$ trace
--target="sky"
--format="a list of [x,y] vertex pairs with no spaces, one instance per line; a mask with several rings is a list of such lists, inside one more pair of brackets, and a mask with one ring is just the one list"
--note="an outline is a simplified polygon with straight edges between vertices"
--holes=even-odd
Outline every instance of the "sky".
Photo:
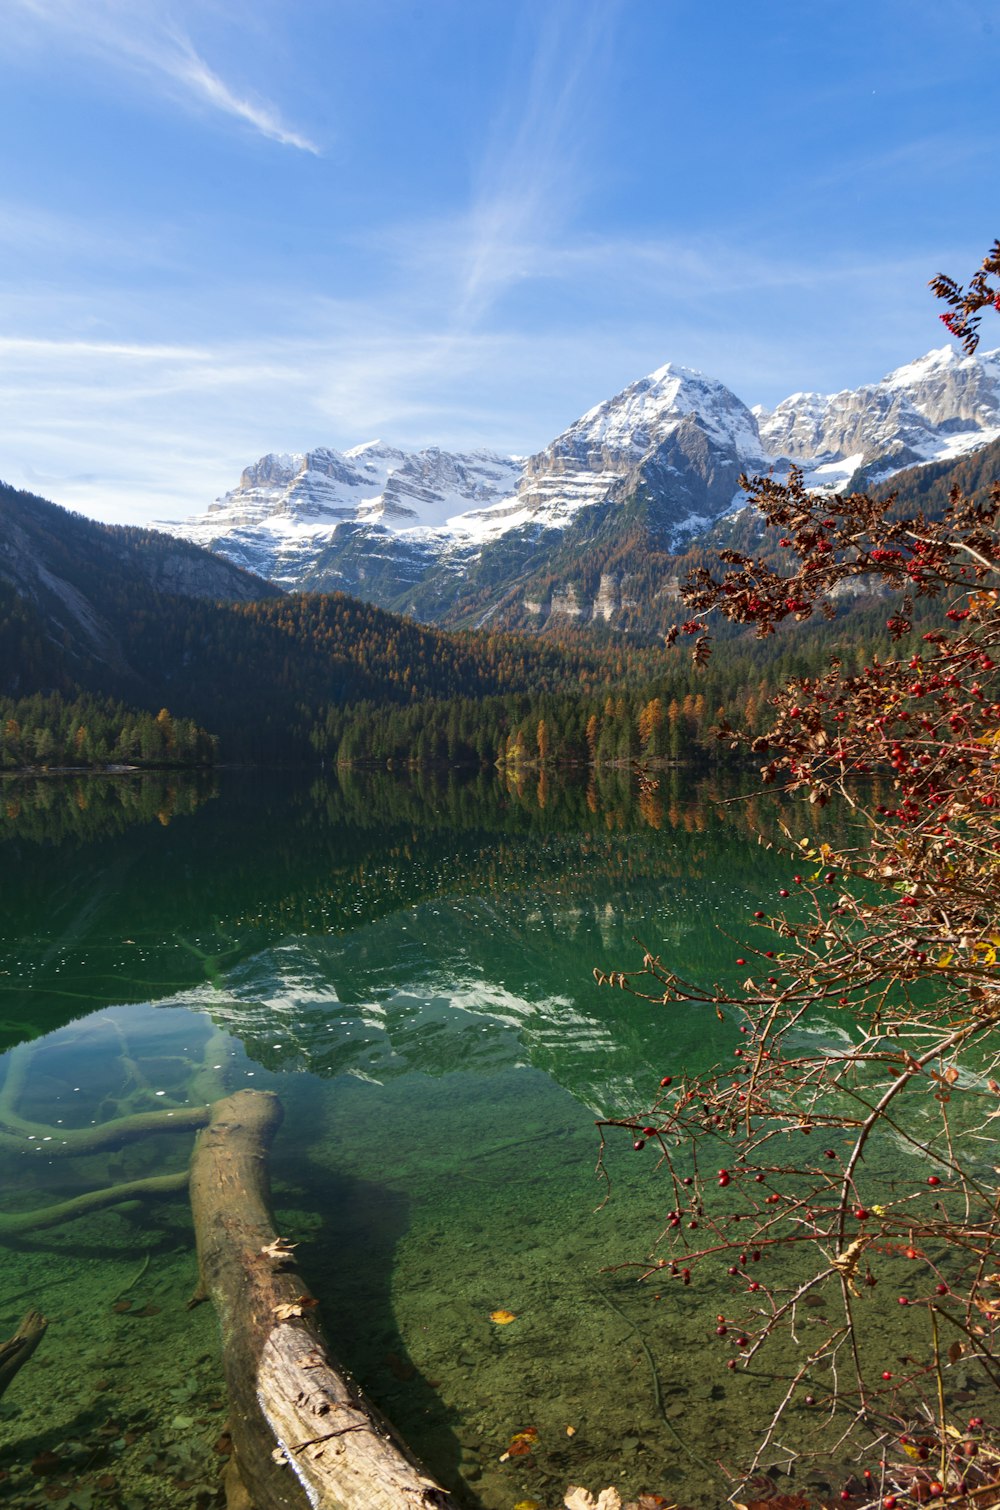
[[531,454],[595,404],[668,361],[706,371],[751,404],[867,383],[947,340],[926,282],[940,270],[966,281],[998,233],[1000,14],[993,0],[497,0],[3,0],[0,107],[0,479],[100,519],[136,524],[200,513],[263,453],[384,442]]

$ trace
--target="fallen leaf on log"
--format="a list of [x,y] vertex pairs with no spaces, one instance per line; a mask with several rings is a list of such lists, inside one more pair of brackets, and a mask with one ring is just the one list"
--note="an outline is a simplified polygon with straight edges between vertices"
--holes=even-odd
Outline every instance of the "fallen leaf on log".
[[276,1304],[272,1309],[272,1313],[277,1320],[281,1321],[303,1316],[318,1304],[317,1300],[313,1297],[308,1295],[302,1295],[292,1302]]
[[263,1255],[279,1261],[290,1258],[298,1244],[278,1236],[273,1242],[262,1247],[260,1251]]

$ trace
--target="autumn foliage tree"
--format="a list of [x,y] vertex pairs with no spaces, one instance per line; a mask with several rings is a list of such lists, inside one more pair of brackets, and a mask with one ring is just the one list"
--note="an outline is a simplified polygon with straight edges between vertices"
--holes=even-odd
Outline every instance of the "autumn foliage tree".
[[[833,613],[841,586],[863,577],[883,598],[896,654],[850,672],[835,660],[822,675],[793,679],[772,701],[766,732],[719,730],[720,737],[757,755],[764,784],[820,809],[835,801],[852,818],[848,843],[799,840],[794,804],[785,807],[790,871],[778,896],[763,897],[732,947],[739,988],[699,980],[681,961],[647,953],[638,971],[595,972],[599,981],[679,1011],[710,1010],[733,1024],[733,1060],[707,1074],[666,1076],[645,1112],[603,1124],[602,1138],[619,1126],[659,1156],[671,1205],[653,1252],[635,1262],[637,1277],[684,1286],[725,1276],[731,1298],[706,1331],[724,1339],[724,1366],[738,1376],[780,1351],[785,1382],[768,1428],[734,1472],[734,1504],[772,1501],[778,1470],[796,1475],[785,1506],[1000,1506],[1000,1200],[994,1130],[1000,1117],[1000,563],[1000,482],[971,497],[954,491],[942,516],[900,515],[891,501],[810,492],[794,468],[788,476],[742,480],[749,496],[788,554],[785,572],[743,552],[724,552],[718,570],[699,569],[683,590],[696,662],[708,659],[713,613],[769,637],[783,621]],[[973,351],[980,310],[1000,304],[1000,242],[965,290],[942,276],[931,287],[950,304],[949,328]],[[810,1466],[823,1454],[840,1476],[835,1490],[822,1489]],[[917,601],[935,609],[932,629],[913,631]]]

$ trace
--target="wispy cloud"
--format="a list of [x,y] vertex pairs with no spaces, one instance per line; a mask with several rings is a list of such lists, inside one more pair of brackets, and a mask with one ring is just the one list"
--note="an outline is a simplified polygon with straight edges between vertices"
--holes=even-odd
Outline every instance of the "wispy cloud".
[[186,39],[177,37],[177,55],[163,57],[160,62],[167,72],[180,83],[189,86],[194,94],[212,106],[247,122],[269,139],[317,155],[320,149],[304,135],[283,123],[274,107],[267,103],[238,96],[208,65],[195,51]]
[[89,0],[85,7],[76,0],[7,0],[13,11],[4,24],[19,18],[23,25],[42,29],[49,39],[54,35],[80,51],[100,56],[106,63],[154,78],[167,93],[210,107],[247,124],[268,139],[318,156],[320,149],[307,135],[285,122],[276,106],[265,98],[240,91],[225,81],[198,52],[181,21],[171,14],[168,6],[145,0]]
[[583,4],[562,0],[532,12],[534,31],[529,62],[511,82],[489,134],[486,149],[475,176],[472,200],[458,239],[463,265],[454,312],[457,325],[473,325],[511,284],[530,274],[527,251],[561,232],[590,186],[585,171],[587,120],[593,117],[593,101],[600,96],[599,82],[610,55],[609,41],[621,0],[588,0]]

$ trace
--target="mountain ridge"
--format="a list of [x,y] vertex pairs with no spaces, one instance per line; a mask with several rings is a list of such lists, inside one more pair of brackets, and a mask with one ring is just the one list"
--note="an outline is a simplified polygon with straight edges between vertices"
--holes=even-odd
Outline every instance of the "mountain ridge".
[[[244,470],[239,485],[191,520],[161,526],[285,587],[320,591],[341,590],[431,623],[539,629],[553,616],[631,627],[627,585],[604,578],[595,596],[580,597],[590,536],[620,529],[620,545],[636,527],[636,501],[646,520],[635,548],[675,553],[742,504],[741,473],[803,469],[808,486],[835,490],[884,480],[905,468],[960,457],[1000,436],[1000,350],[966,358],[945,346],[893,370],[879,382],[833,394],[799,393],[768,410],[750,408],[720,381],[671,362],[594,406],[540,451],[523,458],[486,451],[450,453],[436,446],[410,451],[373,440],[342,452],[325,447],[298,454],[269,453]],[[566,572],[567,546],[581,558]]]

